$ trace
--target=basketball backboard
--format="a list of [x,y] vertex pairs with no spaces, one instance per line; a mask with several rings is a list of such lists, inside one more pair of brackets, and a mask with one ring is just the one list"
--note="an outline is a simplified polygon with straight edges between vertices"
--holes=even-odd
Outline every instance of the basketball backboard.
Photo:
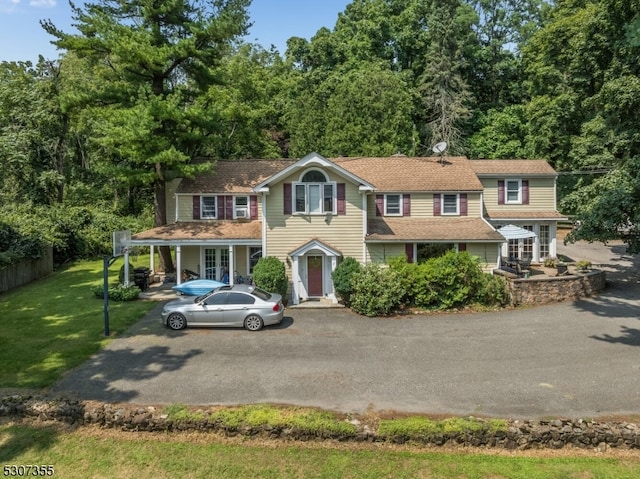
[[116,257],[124,255],[125,253],[129,251],[131,242],[131,230],[123,230],[114,232],[113,233],[113,256]]

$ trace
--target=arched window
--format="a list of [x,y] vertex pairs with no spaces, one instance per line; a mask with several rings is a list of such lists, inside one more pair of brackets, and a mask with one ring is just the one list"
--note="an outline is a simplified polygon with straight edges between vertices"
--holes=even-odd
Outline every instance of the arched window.
[[329,182],[327,177],[322,171],[315,169],[311,169],[302,174],[298,183],[294,183],[295,193],[295,212],[301,214],[320,214],[335,213],[335,204],[336,186],[334,182]]
[[300,182],[307,183],[324,183],[328,181],[324,173],[318,170],[310,170],[303,174]]

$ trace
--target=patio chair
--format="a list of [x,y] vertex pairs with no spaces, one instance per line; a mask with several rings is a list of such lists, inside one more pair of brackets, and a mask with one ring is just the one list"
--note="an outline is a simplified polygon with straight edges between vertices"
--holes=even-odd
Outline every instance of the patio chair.
[[531,266],[532,259],[532,255],[523,255],[523,256],[519,261],[520,268],[523,270],[530,270]]

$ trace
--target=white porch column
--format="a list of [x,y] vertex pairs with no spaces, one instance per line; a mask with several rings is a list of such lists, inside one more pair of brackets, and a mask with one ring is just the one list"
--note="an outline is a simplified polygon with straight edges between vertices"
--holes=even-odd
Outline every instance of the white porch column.
[[549,234],[551,241],[549,247],[549,256],[553,258],[557,257],[557,223],[553,223],[549,225]]
[[295,255],[292,259],[292,304],[296,305],[300,303],[299,290],[300,286],[299,267],[299,257]]
[[150,270],[153,272],[155,272],[155,249],[154,245],[150,245]]
[[235,275],[235,266],[234,247],[233,245],[229,245],[229,285],[232,286],[234,285]]
[[331,273],[336,269],[338,262],[337,256],[330,256],[330,266],[331,264],[330,272],[328,275],[327,287],[328,287],[327,291],[328,291],[327,297],[334,303],[338,303],[335,291]]
[[180,285],[182,281],[181,274],[182,270],[181,261],[181,246],[177,244],[175,248],[176,252],[176,284]]

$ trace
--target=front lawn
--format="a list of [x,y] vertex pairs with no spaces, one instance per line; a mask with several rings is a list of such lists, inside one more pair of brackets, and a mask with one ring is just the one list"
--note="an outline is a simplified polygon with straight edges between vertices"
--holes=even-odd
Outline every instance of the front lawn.
[[144,477],[163,478],[409,478],[467,479],[474,478],[519,478],[526,479],[605,478],[612,479],[635,478],[640,477],[640,463],[637,456],[619,455],[591,457],[586,452],[574,453],[543,451],[525,456],[515,453],[440,451],[394,446],[385,443],[356,445],[331,442],[309,444],[239,439],[226,440],[214,435],[193,433],[176,434],[127,433],[95,428],[85,428],[64,432],[52,428],[23,425],[0,426],[0,463],[7,465],[51,465],[56,477],[71,478],[103,477],[116,478]]
[[[101,348],[109,338],[104,336],[104,326],[103,301],[95,296],[92,290],[103,283],[103,259],[91,261],[83,261],[67,266],[48,277],[0,295],[0,387],[39,388],[49,386],[61,377],[64,372],[82,363]],[[154,302],[138,300],[124,303],[111,301],[109,309],[111,337],[120,334],[155,306]],[[109,269],[110,282],[117,281],[119,270],[124,260],[120,258]],[[134,266],[147,266],[149,261],[148,255],[129,259]]]

